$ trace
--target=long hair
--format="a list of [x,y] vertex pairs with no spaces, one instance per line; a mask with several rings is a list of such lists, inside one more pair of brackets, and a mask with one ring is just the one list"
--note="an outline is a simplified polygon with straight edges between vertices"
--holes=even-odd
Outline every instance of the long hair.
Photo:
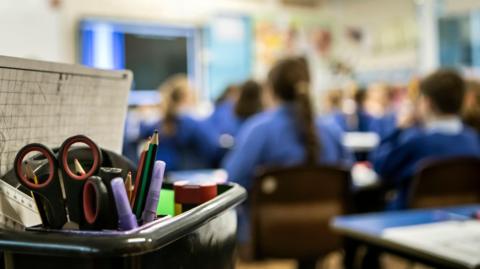
[[214,105],[218,105],[225,101],[233,98],[236,97],[238,90],[238,86],[234,84],[229,84],[224,90],[221,95],[218,96],[214,103],[216,104]]
[[262,86],[258,83],[252,80],[248,80],[240,86],[240,90],[239,97],[235,105],[234,111],[237,116],[242,119],[246,119],[251,116],[263,110],[263,106],[261,98],[262,94]]
[[319,156],[320,142],[316,133],[315,118],[310,100],[309,89],[310,77],[307,64],[305,58],[286,58],[278,62],[272,69],[269,74],[269,82],[277,98],[287,103],[293,104],[296,123],[298,132],[302,141],[303,141],[306,155],[306,164],[313,164],[317,163]]
[[175,134],[177,126],[176,125],[178,110],[180,104],[187,98],[191,91],[189,81],[185,75],[180,74],[174,76],[170,78],[159,87],[159,90],[162,97],[162,101],[163,115],[164,115],[161,132],[167,135],[171,135]]

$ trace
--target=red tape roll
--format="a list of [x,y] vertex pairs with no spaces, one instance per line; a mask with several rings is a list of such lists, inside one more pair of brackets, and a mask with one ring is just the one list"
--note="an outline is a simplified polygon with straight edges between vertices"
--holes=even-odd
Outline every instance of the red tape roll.
[[198,184],[190,183],[187,181],[180,181],[174,183],[174,189],[175,203],[182,204],[200,204],[209,201],[217,196],[217,185],[214,183],[206,183]]

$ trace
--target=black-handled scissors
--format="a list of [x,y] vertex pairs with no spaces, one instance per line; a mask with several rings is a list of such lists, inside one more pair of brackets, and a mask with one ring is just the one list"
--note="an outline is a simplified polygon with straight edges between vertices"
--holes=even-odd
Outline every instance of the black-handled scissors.
[[[82,196],[83,186],[86,180],[91,176],[97,173],[102,163],[102,154],[100,148],[89,138],[83,135],[76,135],[65,140],[60,147],[57,155],[49,148],[43,144],[35,143],[29,144],[23,147],[17,154],[14,165],[14,169],[19,181],[22,185],[36,194],[41,196],[47,205],[43,207],[50,212],[47,212],[48,220],[46,226],[57,229],[62,228],[64,224],[71,221],[79,224],[83,223],[82,200]],[[79,152],[87,150],[90,153],[90,164],[85,173],[78,173],[72,170],[72,166],[73,160],[77,159]],[[26,166],[30,162],[34,164],[43,163],[41,168],[35,170],[40,172],[36,175],[34,179],[28,177],[26,171]],[[78,147],[73,145],[79,143],[86,145],[86,147]]]
[[83,190],[83,211],[87,228],[100,229],[105,225],[106,218],[110,215],[108,211],[109,207],[109,201],[108,192],[107,188],[100,177],[96,176],[92,176],[85,182]]

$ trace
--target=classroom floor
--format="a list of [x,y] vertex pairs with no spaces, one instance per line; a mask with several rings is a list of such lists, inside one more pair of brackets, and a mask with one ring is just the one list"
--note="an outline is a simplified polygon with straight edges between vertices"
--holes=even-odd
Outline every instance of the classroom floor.
[[[269,261],[255,262],[251,262],[247,263],[239,261],[236,268],[239,269],[295,269],[296,265],[295,261],[287,260],[267,260]],[[383,255],[381,260],[382,268],[391,269],[428,269],[431,268],[420,264],[415,264],[401,258],[395,256],[389,255]],[[341,257],[341,253],[332,253],[322,262],[317,265],[317,269],[342,269]]]

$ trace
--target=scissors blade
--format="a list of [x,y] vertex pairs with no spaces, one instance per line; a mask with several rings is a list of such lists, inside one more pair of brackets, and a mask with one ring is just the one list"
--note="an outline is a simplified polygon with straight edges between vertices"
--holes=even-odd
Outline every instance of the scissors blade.
[[79,224],[76,223],[72,221],[71,222],[69,210],[67,204],[67,199],[65,187],[64,182],[63,175],[60,171],[59,175],[60,187],[61,185],[62,198],[64,202],[65,209],[67,222],[64,224],[63,229],[79,229]]

